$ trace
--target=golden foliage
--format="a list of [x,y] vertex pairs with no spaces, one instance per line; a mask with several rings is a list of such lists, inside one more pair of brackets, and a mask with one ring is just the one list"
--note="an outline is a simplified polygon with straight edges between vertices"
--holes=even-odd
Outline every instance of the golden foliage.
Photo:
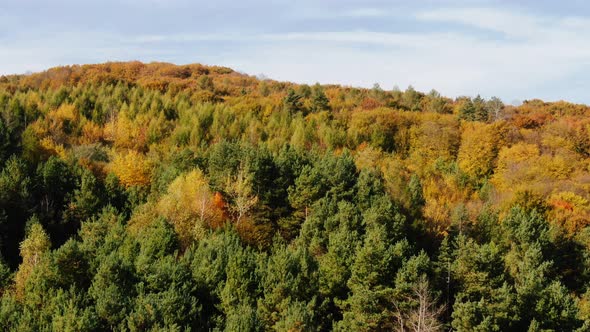
[[126,112],[120,112],[115,122],[110,123],[107,130],[110,138],[113,142],[115,147],[120,148],[132,149],[141,152],[145,152],[147,147],[147,123],[146,123],[140,119],[130,119]]
[[44,138],[45,142],[43,147],[51,153],[49,154],[60,154],[60,150],[55,147],[61,146],[62,148],[72,143],[76,139],[80,118],[78,113],[73,105],[69,104],[62,104],[58,109],[52,110],[46,114],[44,119],[39,119],[28,126],[37,138],[43,140]]
[[193,239],[199,239],[203,237],[206,229],[219,226],[223,217],[220,198],[213,194],[210,190],[208,182],[201,170],[196,169],[179,176],[169,185],[167,192],[159,201],[156,208],[159,214],[163,216],[172,223],[183,244],[186,245]]
[[133,84],[137,84],[143,87],[155,89],[162,91],[167,88],[169,89],[198,91],[197,78],[204,74],[211,77],[215,85],[233,94],[239,94],[244,83],[251,85],[257,84],[256,78],[237,73],[227,67],[207,66],[196,64],[177,66],[169,63],[155,62],[147,64],[136,61],[132,62],[109,62],[102,64],[64,66],[52,68],[47,71],[26,76],[22,78],[22,84],[27,87],[44,89],[49,88],[56,89],[64,85],[113,83],[122,82]]
[[367,169],[379,169],[379,165],[383,158],[383,153],[380,149],[371,147],[366,144],[362,144],[358,148],[355,155],[355,164],[358,170]]
[[121,183],[122,184],[127,187],[134,186],[141,186],[148,185],[150,181],[152,167],[150,163],[143,154],[133,150],[121,153],[115,153],[114,157],[110,165],[110,169],[118,178]]
[[460,169],[473,178],[482,178],[488,176],[493,172],[498,151],[503,144],[505,128],[503,123],[486,124],[479,122],[464,122],[462,127],[463,131],[461,137],[461,146],[460,146],[457,159]]
[[405,166],[404,162],[401,158],[394,156],[387,156],[381,161],[382,165],[380,169],[383,175],[385,188],[390,197],[392,197],[404,205],[404,207],[409,208],[410,204],[409,198],[407,194],[407,184],[410,177],[410,173]]
[[448,175],[446,176],[433,176],[422,183],[425,202],[423,214],[427,222],[427,227],[433,234],[442,234],[447,230],[450,225],[452,211],[458,204],[466,201],[469,196],[469,192],[467,188],[461,188],[455,176]]
[[24,296],[26,283],[34,268],[40,261],[43,255],[44,254],[49,251],[51,244],[48,236],[40,223],[33,223],[26,238],[20,243],[20,254],[23,260],[15,276],[15,289],[17,298],[22,299]]
[[455,160],[460,143],[459,121],[454,116],[434,114],[425,114],[422,118],[420,124],[412,128],[411,136],[410,155],[412,162],[413,170],[420,174],[432,167],[435,161],[440,159],[446,161]]
[[497,188],[501,190],[517,190],[521,187],[531,182],[537,176],[531,171],[540,154],[539,148],[536,145],[524,143],[518,143],[511,147],[505,147],[500,150],[498,158],[497,167],[494,175],[492,181]]
[[498,159],[498,164],[494,175],[492,181],[499,190],[507,192],[514,192],[526,190],[532,190],[542,195],[550,194],[553,186],[572,177],[580,168],[576,159],[572,154],[556,155],[542,154],[538,146],[533,144],[523,143],[519,143],[509,148],[504,148],[500,151]]
[[94,144],[100,142],[104,140],[104,131],[102,127],[95,123],[91,121],[86,121],[82,128],[82,135],[79,142],[81,144]]
[[56,155],[63,159],[65,159],[67,155],[67,153],[65,147],[61,144],[56,144],[50,137],[46,137],[42,139],[41,139],[39,143],[40,146],[44,153],[48,155]]
[[[323,86],[333,111],[294,116],[281,111],[286,90],[290,88],[301,91],[296,84],[257,79],[225,68],[196,65],[177,66],[165,63],[112,63],[54,68],[45,72],[26,76],[5,77],[0,83],[7,91],[20,94],[20,100],[27,110],[41,116],[29,118],[23,138],[24,150],[42,160],[51,155],[77,160],[80,165],[101,174],[99,161],[75,153],[79,146],[100,143],[112,147],[114,152],[109,167],[126,187],[150,184],[151,160],[166,160],[175,145],[205,152],[209,144],[224,139],[257,145],[263,142],[273,153],[290,144],[300,150],[334,151],[338,155],[344,148],[353,149],[357,169],[381,169],[387,194],[406,208],[410,207],[406,185],[412,173],[421,179],[425,202],[421,214],[432,229],[444,231],[457,204],[477,207],[485,201],[500,210],[507,209],[518,193],[527,192],[547,203],[549,216],[565,228],[578,230],[586,224],[587,213],[585,200],[590,200],[590,107],[563,102],[526,101],[520,106],[506,106],[501,114],[503,120],[489,124],[478,122],[460,122],[455,114],[437,114],[441,109],[429,104],[428,95],[414,112],[399,110],[408,108],[400,91],[380,91],[338,86]],[[248,177],[244,174],[228,180],[226,195],[209,192],[210,204],[222,217],[212,219],[206,227],[219,227],[224,221],[223,211],[238,221],[237,227],[244,238],[255,238],[260,227],[252,216],[259,212],[255,194],[248,187]],[[94,120],[85,119],[69,101],[85,88],[97,91],[94,102],[102,104],[92,112]],[[184,220],[182,209],[174,208],[174,196],[168,192],[168,210],[155,202],[133,218],[147,222],[152,218],[165,214]],[[65,85],[71,94],[59,107],[48,104],[44,95],[26,87],[56,89]],[[122,88],[132,87],[127,100],[107,105],[101,100]],[[454,107],[456,114],[467,98],[444,100],[443,113]],[[480,186],[488,176],[490,193],[480,195]],[[312,100],[304,95],[301,102],[309,108]],[[224,102],[210,105],[202,101]],[[198,190],[187,185],[186,190]]]
[[550,196],[548,200],[549,206],[553,208],[549,213],[549,219],[566,229],[568,233],[573,234],[577,232],[590,224],[590,202],[585,198],[573,192],[560,192]]

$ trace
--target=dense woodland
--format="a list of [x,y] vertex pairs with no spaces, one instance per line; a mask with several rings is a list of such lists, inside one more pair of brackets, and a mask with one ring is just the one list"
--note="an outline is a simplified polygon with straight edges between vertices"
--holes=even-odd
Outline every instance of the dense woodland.
[[446,98],[437,93],[375,87],[366,89],[328,85],[301,85],[254,78],[223,67],[130,62],[53,68],[40,74],[0,76],[0,331],[184,331],[188,330],[219,331],[590,331],[590,107],[563,102],[526,101],[518,107],[504,105],[498,98]]

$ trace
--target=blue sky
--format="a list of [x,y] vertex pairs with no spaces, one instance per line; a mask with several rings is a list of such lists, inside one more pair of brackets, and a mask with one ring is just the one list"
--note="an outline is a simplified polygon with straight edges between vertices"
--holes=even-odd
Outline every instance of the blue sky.
[[245,73],[301,83],[333,83],[369,87],[377,82],[385,89],[412,85],[423,92],[434,88],[449,97],[464,95],[500,96],[505,102],[535,98],[590,103],[590,5],[582,1],[405,1],[301,0],[297,1],[165,0],[52,0],[0,0],[0,74],[20,73],[43,70],[51,66],[121,60],[162,61],[180,64],[199,63],[228,66]]

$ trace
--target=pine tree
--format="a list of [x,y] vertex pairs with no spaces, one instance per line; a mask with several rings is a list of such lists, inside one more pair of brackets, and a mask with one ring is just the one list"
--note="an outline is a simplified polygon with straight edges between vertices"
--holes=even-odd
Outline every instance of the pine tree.
[[89,218],[99,212],[103,204],[103,200],[104,194],[102,185],[90,170],[82,168],[81,173],[79,187],[74,191],[72,196],[71,196],[67,211],[65,211],[64,218],[67,224],[63,228],[64,235],[74,234],[79,228],[82,221]]
[[377,329],[394,329],[393,323],[394,319],[391,313],[394,307],[392,302],[395,292],[395,286],[391,277],[402,265],[402,259],[407,253],[407,241],[401,241],[394,244],[387,237],[387,233],[384,226],[376,225],[368,228],[363,245],[357,252],[351,270],[351,276],[347,284],[351,291],[350,296],[342,303],[343,311],[343,320],[337,325],[336,330],[347,331],[371,331]]
[[303,111],[303,104],[301,100],[302,97],[296,93],[294,89],[290,88],[288,91],[286,96],[283,101],[284,109],[288,112],[292,114]]
[[423,194],[423,190],[420,179],[416,174],[412,174],[407,188],[410,200],[410,208],[414,216],[419,216],[425,203],[425,200]]
[[477,116],[477,111],[473,101],[471,98],[467,98],[460,104],[458,114],[459,119],[460,119],[468,121],[475,121]]
[[475,110],[473,119],[476,121],[487,122],[489,118],[488,107],[485,100],[478,95],[473,99],[473,103]]
[[315,112],[328,111],[330,110],[329,101],[329,100],[324,92],[323,87],[318,83],[317,83],[313,86],[312,91],[312,111]]

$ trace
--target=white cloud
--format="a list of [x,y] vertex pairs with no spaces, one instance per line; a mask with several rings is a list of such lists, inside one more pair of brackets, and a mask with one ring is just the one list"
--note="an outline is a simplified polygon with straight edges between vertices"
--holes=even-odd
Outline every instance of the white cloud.
[[442,9],[420,12],[415,15],[418,20],[434,22],[442,22],[460,24],[470,27],[502,33],[507,37],[522,41],[564,41],[570,44],[572,40],[580,40],[590,37],[590,19],[579,17],[554,17],[534,15],[520,12],[502,10],[491,8],[464,8],[462,9]]
[[[412,85],[420,90],[426,91],[434,88],[449,96],[481,94],[487,96],[498,95],[507,101],[537,97],[552,99],[561,97],[590,102],[581,91],[590,90],[589,80],[580,80],[572,87],[571,77],[589,72],[590,65],[590,20],[579,17],[550,17],[490,8],[454,8],[418,12],[411,16],[417,24],[428,23],[428,30],[396,32],[356,30],[338,31],[295,31],[288,33],[241,33],[236,26],[230,34],[218,33],[209,34],[191,33],[121,36],[105,33],[82,34],[70,33],[3,44],[0,50],[0,72],[23,72],[29,69],[37,70],[56,64],[138,59],[146,61],[157,60],[185,63],[202,61],[212,64],[226,65],[253,74],[264,73],[273,78],[301,82],[339,83],[369,87],[377,81],[384,88]],[[361,8],[344,14],[351,17],[389,17],[390,13],[383,9]],[[213,46],[208,42],[219,42],[220,47]]]
[[[413,85],[422,90],[436,89],[450,96],[483,94],[487,96],[498,95],[505,99],[543,97],[546,91],[539,91],[554,84],[555,95],[545,95],[546,98],[558,98],[558,93],[563,93],[564,80],[582,70],[586,70],[590,53],[590,45],[580,44],[577,36],[569,38],[557,29],[548,38],[524,38],[517,41],[509,40],[483,39],[464,32],[444,33],[383,33],[363,31],[277,34],[249,37],[253,39],[267,42],[248,53],[224,59],[224,64],[238,67],[249,72],[263,72],[274,78],[306,82],[320,81],[325,83],[336,82],[357,85],[370,86],[377,81],[384,87]],[[377,47],[364,47],[368,44]]]
[[447,22],[462,24],[477,28],[500,32],[512,37],[526,37],[535,36],[539,29],[543,24],[543,20],[539,18],[514,12],[505,11],[489,8],[456,8],[452,9],[443,9],[421,12],[416,15],[417,20]]
[[503,37],[482,37],[481,31],[464,28],[451,27],[445,32],[387,33],[366,31],[293,33],[258,36],[252,39],[279,42],[281,46],[264,45],[266,57],[253,53],[250,60],[237,59],[225,62],[251,68],[256,72],[263,71],[274,77],[299,81],[339,82],[369,86],[374,82],[379,82],[385,87],[395,84],[402,86],[410,84],[422,90],[434,88],[453,96],[468,94],[499,95],[505,99],[542,97],[551,99],[564,98],[589,101],[585,95],[572,95],[571,91],[584,89],[580,84],[588,86],[588,81],[579,82],[575,87],[568,87],[568,79],[590,69],[590,20],[583,18],[554,18],[492,9],[467,8],[430,11],[418,13],[415,17],[420,21],[453,23],[501,33]]

